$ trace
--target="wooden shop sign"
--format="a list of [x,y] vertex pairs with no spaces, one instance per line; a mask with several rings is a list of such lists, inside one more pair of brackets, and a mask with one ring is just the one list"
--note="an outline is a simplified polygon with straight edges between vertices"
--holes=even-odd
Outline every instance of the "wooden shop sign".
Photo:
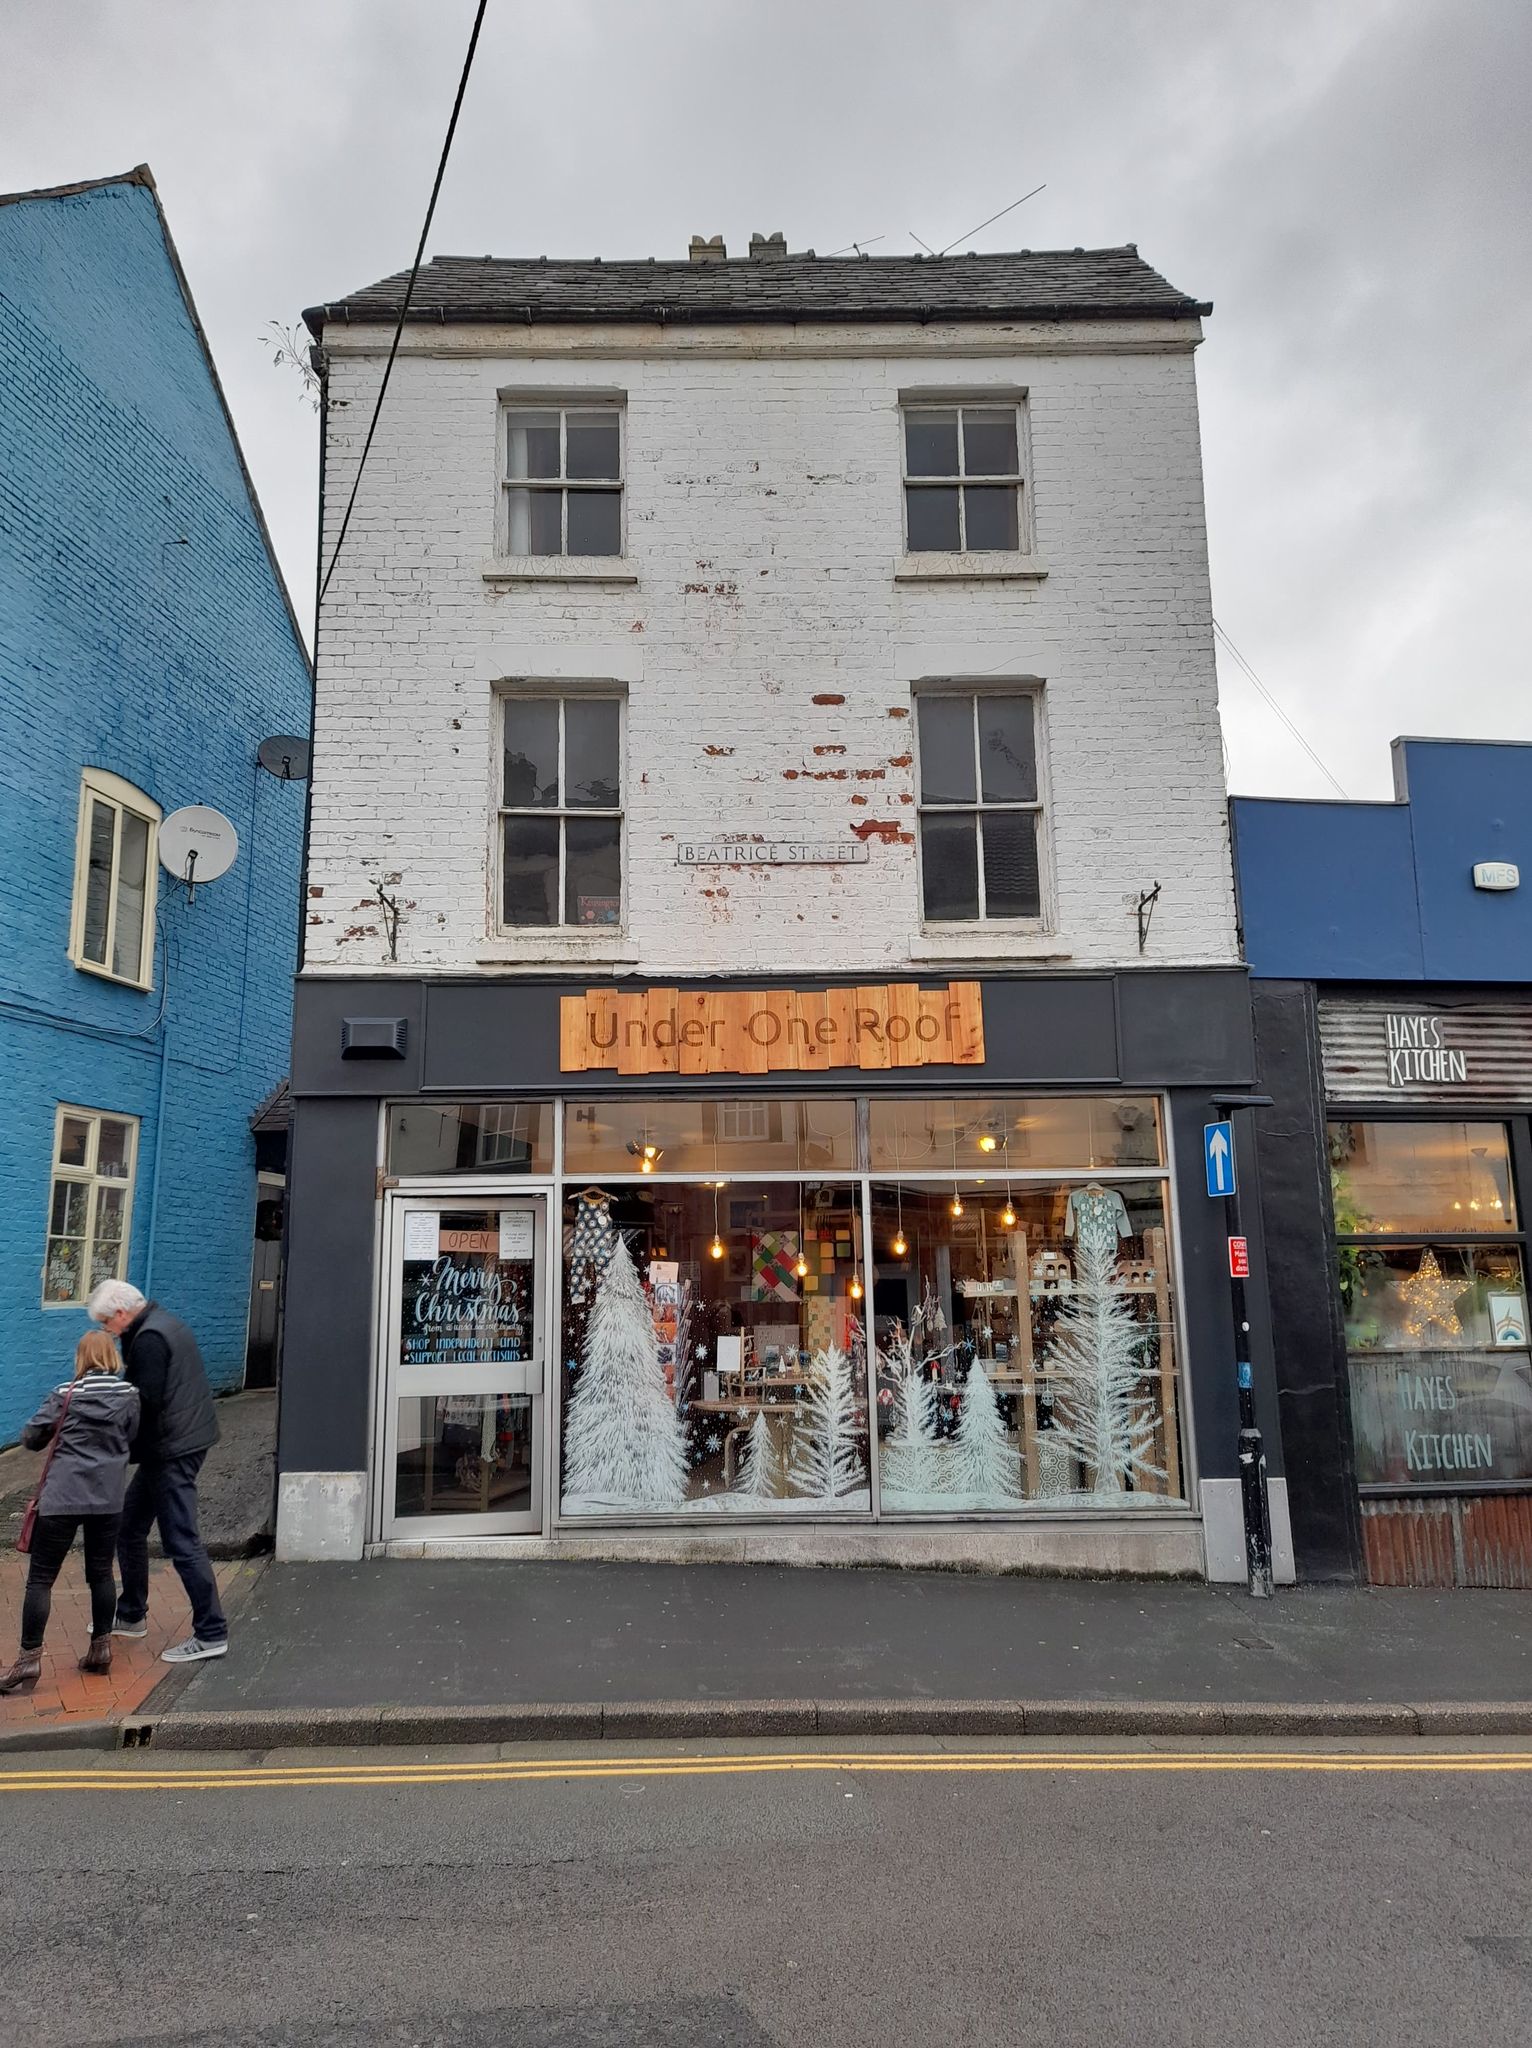
[[983,1065],[985,1058],[981,984],[953,982],[930,990],[911,983],[804,990],[682,990],[657,987],[628,993],[605,987],[562,998],[560,1064],[564,1073],[610,1070],[623,1074],[764,1074],[777,1071],[876,1070],[937,1065]]

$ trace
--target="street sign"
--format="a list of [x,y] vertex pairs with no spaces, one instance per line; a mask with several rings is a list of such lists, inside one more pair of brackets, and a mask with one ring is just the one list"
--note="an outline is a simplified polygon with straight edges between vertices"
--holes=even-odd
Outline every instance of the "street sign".
[[1230,1237],[1228,1241],[1230,1278],[1246,1280],[1250,1275],[1250,1264],[1247,1238],[1242,1237]]
[[1204,1125],[1204,1144],[1207,1194],[1215,1199],[1236,1193],[1237,1184],[1232,1123],[1227,1120]]

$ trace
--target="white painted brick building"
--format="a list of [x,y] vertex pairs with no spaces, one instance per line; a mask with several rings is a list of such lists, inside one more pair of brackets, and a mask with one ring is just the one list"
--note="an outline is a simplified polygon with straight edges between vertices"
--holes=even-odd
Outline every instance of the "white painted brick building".
[[[1206,308],[1170,287],[1133,250],[821,262],[758,239],[742,261],[696,242],[688,264],[436,260],[421,273],[356,500],[356,470],[404,291],[401,277],[312,311],[327,393],[321,612],[305,935],[293,1050],[294,1154],[278,1546],[296,1557],[447,1540],[631,1554],[887,1558],[1242,1575],[1225,1267],[1201,1184],[1181,1172],[1217,1090],[1249,1089],[1253,1064],[1225,820],[1193,361]],[[661,1349],[669,1403],[655,1428],[682,1435],[684,1494],[606,1488],[566,1432],[588,1370],[582,1259],[607,1222],[657,1288],[680,1286],[701,1342]],[[1136,1471],[1066,1455],[1052,1321],[1083,1218],[1109,1224],[1153,1425]],[[935,1397],[944,1432],[976,1388],[998,1490],[915,1485],[884,1437],[901,1411],[886,1346],[936,1302],[955,1341]],[[862,1357],[844,1494],[763,1479],[761,1429],[802,1466],[803,1395],[830,1345]],[[469,1298],[485,1319],[444,1340]]]
[[[807,971],[883,972],[960,959],[1085,965],[1225,963],[1237,957],[1222,777],[1193,362],[1199,319],[1090,319],[625,325],[490,322],[409,325],[321,624],[306,970],[488,971],[565,962],[610,963],[649,978],[795,963]],[[626,693],[625,906],[621,930],[500,932],[496,900],[497,690],[532,680],[615,683]],[[1041,682],[1047,898],[1041,929],[923,930],[916,863],[912,693],[957,678]],[[624,416],[626,541],[619,563],[523,563],[507,557],[497,507],[497,419],[504,394],[619,402]],[[901,483],[902,401],[1023,399],[1028,555],[905,556]],[[324,557],[333,551],[392,330],[355,313],[323,328],[329,392]],[[872,856],[862,865],[732,871],[677,864],[676,846],[725,834],[782,841],[864,839]],[[394,963],[373,884],[380,876],[401,906]],[[1156,880],[1162,888],[1142,955],[1135,904]],[[820,263],[856,282],[869,263]]]

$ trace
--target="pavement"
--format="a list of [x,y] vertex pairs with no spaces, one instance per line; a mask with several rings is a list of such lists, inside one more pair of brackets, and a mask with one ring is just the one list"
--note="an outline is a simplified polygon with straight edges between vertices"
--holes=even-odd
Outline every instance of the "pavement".
[[32,2048],[799,2048],[1225,2048],[1414,2048],[1532,2040],[1532,1745],[1380,1744],[973,1743],[928,1739],[894,1743],[570,1744],[383,1754],[377,1750],[247,1758],[138,1754],[1,1762],[0,1956],[9,2037]]
[[184,1748],[496,1739],[898,1732],[1353,1732],[1532,1733],[1532,1596],[1311,1586],[1255,1603],[1243,1591],[1177,1582],[1087,1581],[898,1570],[457,1559],[267,1566],[247,1593],[226,1659],[193,1669],[122,1738]]

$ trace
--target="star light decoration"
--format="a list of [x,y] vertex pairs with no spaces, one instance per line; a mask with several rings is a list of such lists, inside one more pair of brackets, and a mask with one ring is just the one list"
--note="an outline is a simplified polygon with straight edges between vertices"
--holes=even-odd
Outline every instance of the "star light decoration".
[[1440,1333],[1436,1341],[1441,1342],[1460,1335],[1462,1326],[1453,1304],[1459,1291],[1442,1273],[1434,1251],[1428,1247],[1423,1253],[1417,1273],[1399,1283],[1399,1295],[1406,1305],[1405,1327],[1409,1335],[1416,1340],[1425,1339],[1428,1331],[1435,1330]]

